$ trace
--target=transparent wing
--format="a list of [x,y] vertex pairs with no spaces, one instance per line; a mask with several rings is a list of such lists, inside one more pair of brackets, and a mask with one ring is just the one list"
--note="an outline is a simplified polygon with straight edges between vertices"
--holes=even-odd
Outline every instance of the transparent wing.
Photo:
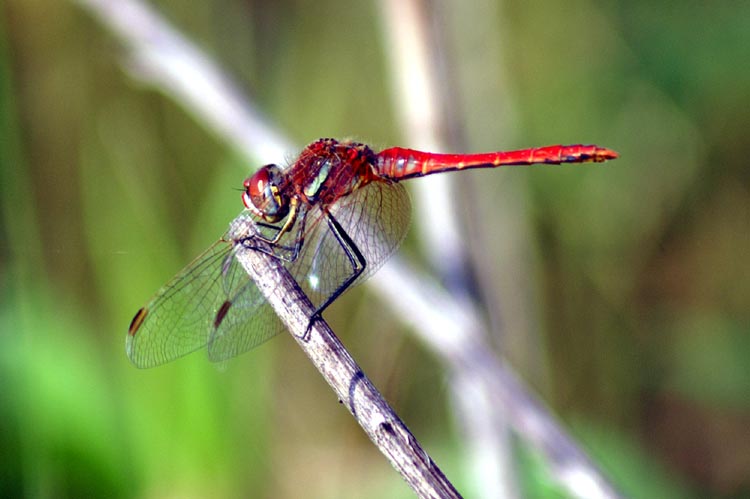
[[[283,325],[254,282],[249,278],[239,262],[232,253],[225,270],[225,288],[233,292],[222,305],[221,315],[215,317],[212,333],[208,345],[209,359],[214,362],[221,362],[245,352],[263,343],[283,330]],[[249,212],[244,212],[232,222],[226,237],[235,241],[240,245],[243,238],[247,237],[250,224],[257,230],[256,221]]]
[[[331,212],[365,258],[366,266],[362,274],[355,283],[360,283],[377,271],[401,244],[408,228],[411,208],[408,195],[401,184],[376,181],[356,190],[330,207]],[[322,212],[316,209],[308,215],[308,228],[300,254],[296,260],[286,265],[315,306],[319,306],[339,288],[353,272],[352,264],[345,249],[330,229]]]
[[208,342],[212,321],[225,298],[220,277],[223,263],[231,253],[231,242],[219,240],[176,275],[173,279],[160,289],[156,294],[134,317],[126,340],[126,350],[129,357],[136,366],[143,368],[150,367],[168,362],[205,346]]
[[[129,357],[136,366],[143,368],[151,367],[171,361],[203,347],[210,343],[209,356],[212,360],[222,360],[241,353],[271,337],[281,329],[280,323],[262,297],[254,283],[250,280],[232,254],[236,235],[231,227],[227,234],[187,266],[162,288],[156,294],[136,315],[132,321],[126,341],[126,350]],[[243,213],[233,222],[232,227],[239,223],[254,223],[248,214]],[[215,329],[217,315],[221,309],[223,320]],[[237,341],[231,349],[226,342]]]
[[[234,246],[248,234],[248,227],[257,223],[249,212],[244,212],[234,220],[225,236],[197,258],[160,290],[134,317],[126,341],[126,350],[132,362],[139,367],[150,367],[165,363],[208,345],[209,360],[220,362],[252,349],[280,332],[284,327],[275,313],[234,256]],[[366,266],[357,283],[361,282],[377,270],[399,246],[406,233],[410,217],[410,205],[407,193],[400,184],[373,182],[345,197],[330,207],[331,212],[365,258]],[[295,260],[287,261],[282,255],[291,255],[300,235],[299,229],[294,229],[283,237],[277,249],[284,264],[317,307],[338,290],[353,273],[351,255],[330,229],[321,210],[314,208],[309,211],[303,229],[304,241]],[[261,229],[266,237],[273,237],[273,229]]]
[[220,362],[231,358],[252,349],[271,338],[283,330],[283,325],[276,314],[252,281],[248,281],[247,285],[233,299],[226,315],[221,322],[219,326],[214,329],[208,345],[208,351],[209,359],[214,362]]

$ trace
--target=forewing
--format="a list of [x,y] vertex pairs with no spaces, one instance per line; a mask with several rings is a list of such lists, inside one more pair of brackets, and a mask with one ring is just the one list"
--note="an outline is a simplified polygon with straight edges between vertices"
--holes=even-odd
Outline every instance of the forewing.
[[250,350],[277,334],[283,329],[283,325],[254,282],[249,277],[236,256],[237,251],[253,251],[244,246],[245,239],[252,236],[262,227],[256,226],[257,221],[250,212],[245,211],[231,223],[224,239],[234,241],[232,256],[226,259],[222,271],[225,294],[225,299],[214,316],[208,346],[208,354],[211,361],[220,362]]
[[[355,283],[360,283],[377,271],[396,250],[403,240],[409,225],[411,207],[407,193],[401,184],[378,181],[359,188],[330,207],[331,212],[365,258],[366,264],[364,271]],[[309,227],[298,259],[286,265],[315,306],[319,306],[340,287],[353,272],[352,263],[345,249],[331,230],[321,210],[317,209],[310,212],[308,221]]]
[[360,283],[374,274],[393,255],[405,238],[411,220],[411,206],[408,194],[402,184],[380,181],[371,183],[353,194],[351,200],[346,199],[332,207],[331,211],[353,240],[362,253],[367,263],[365,270],[356,283]]
[[139,367],[150,367],[165,363],[209,345],[209,359],[221,361],[250,349],[280,331],[282,325],[235,257],[234,252],[243,239],[249,235],[256,222],[250,212],[243,212],[233,221],[224,237],[189,264],[156,294],[134,317],[126,341],[126,350],[132,362]]
[[254,282],[250,280],[238,260],[232,256],[229,272],[233,274],[245,276],[245,284],[232,296],[224,303],[220,316],[216,316],[214,325],[208,346],[209,359],[214,362],[220,362],[245,352],[268,340],[283,330],[283,325]]
[[222,265],[229,255],[232,247],[232,243],[221,239],[193,261],[157,292],[155,296],[138,312],[132,321],[126,341],[126,351],[131,361],[140,368],[151,367],[168,362],[205,346],[208,342],[214,317],[227,295],[221,276]]

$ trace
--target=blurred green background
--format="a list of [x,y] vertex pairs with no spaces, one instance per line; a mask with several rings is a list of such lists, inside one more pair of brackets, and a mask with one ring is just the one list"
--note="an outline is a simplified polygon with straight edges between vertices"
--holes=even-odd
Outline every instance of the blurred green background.
[[[482,235],[467,241],[484,266],[483,275],[495,275],[493,248],[515,233],[494,209],[498,191],[509,186],[524,199],[515,225],[529,224],[528,282],[533,292],[529,330],[504,330],[508,358],[624,492],[637,497],[750,497],[750,267],[744,260],[750,252],[750,2],[692,2],[531,0],[526,2],[466,3],[467,16],[452,17],[450,40],[460,40],[488,5],[498,28],[473,49],[476,57],[455,57],[462,126],[472,152],[561,143],[598,143],[619,151],[621,159],[603,166],[486,171],[457,175],[467,225]],[[253,168],[169,98],[130,79],[121,69],[122,50],[107,31],[74,3],[36,0],[5,0],[0,7],[0,493],[4,497],[411,497],[411,492],[371,444],[289,337],[280,336],[218,371],[200,352],[158,369],[139,371],[130,365],[124,353],[125,331],[133,314],[155,290],[222,233],[241,208],[238,186]],[[219,0],[199,3],[178,0],[151,4],[220,63],[247,94],[300,146],[320,136],[355,137],[377,147],[407,144],[397,123],[378,9],[375,2]],[[325,314],[359,362],[457,487],[471,496],[461,437],[451,413],[442,367],[364,286],[346,294]],[[561,495],[532,453],[518,461],[525,496]],[[502,56],[501,73],[483,71],[486,54]],[[409,259],[422,258],[412,241],[406,241]]]

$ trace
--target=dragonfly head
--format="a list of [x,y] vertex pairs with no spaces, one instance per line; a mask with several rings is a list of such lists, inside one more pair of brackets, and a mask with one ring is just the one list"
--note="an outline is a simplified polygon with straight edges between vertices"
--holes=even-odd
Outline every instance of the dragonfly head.
[[284,176],[280,168],[274,164],[264,166],[243,182],[244,190],[242,197],[244,205],[255,214],[267,222],[274,223],[286,217],[289,211],[289,199],[282,189],[282,184]]

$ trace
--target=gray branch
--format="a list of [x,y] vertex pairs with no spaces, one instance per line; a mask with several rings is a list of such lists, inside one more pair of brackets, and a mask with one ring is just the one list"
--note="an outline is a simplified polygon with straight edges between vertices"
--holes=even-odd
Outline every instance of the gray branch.
[[[421,498],[460,498],[460,495],[364,373],[322,317],[312,321],[315,308],[293,278],[283,266],[280,260],[255,249],[248,249],[239,242],[235,247],[235,256],[258,287],[304,352],[335,392],[339,400],[350,412],[373,442]],[[242,217],[233,222],[230,230],[233,240],[256,236],[254,221],[248,217]],[[259,240],[252,245],[262,244]]]
[[448,365],[453,376],[459,377],[476,411],[488,406],[494,418],[499,411],[513,430],[546,459],[552,476],[574,497],[593,499],[617,498],[621,497],[614,487],[563,429],[545,406],[524,385],[512,369],[493,354],[492,347],[484,340],[483,327],[478,319],[479,314],[469,303],[460,303],[425,276],[417,274],[401,262],[393,261],[378,272],[371,280],[380,298],[411,326],[417,337]]

